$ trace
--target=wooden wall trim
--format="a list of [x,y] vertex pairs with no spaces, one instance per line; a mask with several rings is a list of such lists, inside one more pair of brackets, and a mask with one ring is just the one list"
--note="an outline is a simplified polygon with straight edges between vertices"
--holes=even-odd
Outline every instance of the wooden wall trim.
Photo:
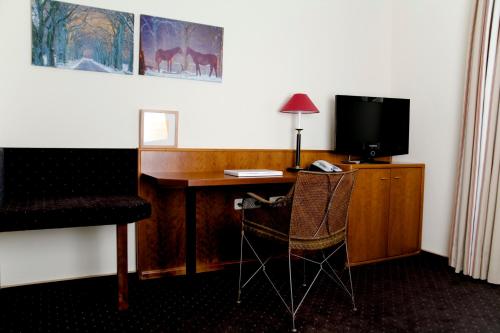
[[[221,171],[225,169],[246,169],[259,168],[283,170],[294,165],[295,150],[289,149],[215,149],[174,148],[170,149],[140,149],[141,159],[141,172],[214,172]],[[334,163],[339,163],[347,157],[344,155],[338,155],[329,150],[303,150],[301,156],[302,166],[306,167],[314,161],[318,159],[324,159]]]
[[[295,153],[295,149],[278,149],[270,148],[266,149],[246,148],[191,148],[139,148],[139,151],[149,151],[172,152],[246,152],[290,152]],[[334,154],[333,150],[316,149],[311,150],[301,150],[301,152],[328,152]]]

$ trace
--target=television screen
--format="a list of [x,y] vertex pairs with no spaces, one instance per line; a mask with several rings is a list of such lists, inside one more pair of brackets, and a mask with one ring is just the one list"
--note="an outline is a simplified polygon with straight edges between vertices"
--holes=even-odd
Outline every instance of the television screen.
[[336,109],[336,132],[335,153],[360,156],[362,161],[369,162],[378,156],[389,156],[407,154],[409,141],[409,115],[410,99],[341,95],[336,95],[335,101]]

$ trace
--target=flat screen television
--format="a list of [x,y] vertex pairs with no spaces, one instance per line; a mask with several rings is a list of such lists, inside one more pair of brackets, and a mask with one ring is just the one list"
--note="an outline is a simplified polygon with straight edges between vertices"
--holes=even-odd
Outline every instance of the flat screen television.
[[409,137],[409,117],[410,99],[360,96],[336,95],[335,100],[336,120],[335,153],[359,156],[362,163],[378,163],[374,158],[384,156],[404,155],[408,153]]

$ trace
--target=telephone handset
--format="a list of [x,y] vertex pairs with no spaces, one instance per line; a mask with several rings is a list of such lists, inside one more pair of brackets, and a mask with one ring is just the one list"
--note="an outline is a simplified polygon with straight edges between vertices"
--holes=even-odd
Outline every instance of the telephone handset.
[[324,160],[318,160],[314,162],[313,162],[311,166],[312,168],[310,169],[315,169],[326,172],[339,172],[343,171],[341,168]]

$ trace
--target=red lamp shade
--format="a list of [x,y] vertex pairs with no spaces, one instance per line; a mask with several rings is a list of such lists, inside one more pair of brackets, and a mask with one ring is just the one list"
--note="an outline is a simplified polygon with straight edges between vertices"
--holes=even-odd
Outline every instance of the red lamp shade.
[[293,95],[287,103],[282,107],[281,112],[288,113],[319,113],[319,111],[312,101],[309,98],[306,94],[302,93],[298,93]]

